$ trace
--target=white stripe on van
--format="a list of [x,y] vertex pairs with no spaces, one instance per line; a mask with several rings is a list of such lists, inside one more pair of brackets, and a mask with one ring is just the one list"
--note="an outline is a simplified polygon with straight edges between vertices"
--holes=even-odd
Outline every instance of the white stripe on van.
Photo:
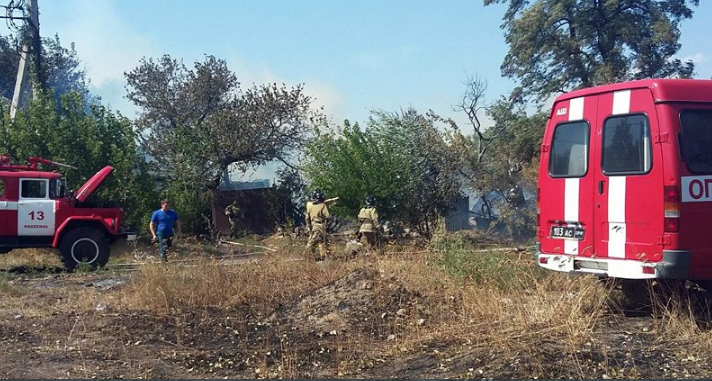
[[624,114],[629,113],[630,108],[630,104],[631,90],[626,90],[622,91],[614,92],[613,97],[613,103],[612,114]]
[[[564,220],[569,224],[579,223],[579,208],[580,186],[580,178],[567,178],[565,181],[565,193]],[[570,99],[569,108],[569,121],[582,120],[584,113],[584,97]],[[578,255],[579,240],[564,240],[564,254]]]
[[[579,223],[579,192],[580,178],[567,178],[565,181],[565,199],[564,218],[567,224]],[[578,248],[579,240],[564,240],[564,253],[574,255],[578,254]]]
[[[608,225],[609,229],[608,256],[614,258],[625,258],[625,247],[627,235],[627,229],[625,216],[626,206],[626,176],[613,176],[609,178],[608,201]],[[613,97],[612,114],[625,114],[630,112],[630,106],[631,90],[622,91],[614,92]]]
[[583,120],[584,100],[583,96],[578,98],[570,99],[569,110],[569,121],[579,120]]
[[625,258],[626,229],[625,214],[626,176],[609,177],[608,204],[608,218],[609,232],[608,257]]

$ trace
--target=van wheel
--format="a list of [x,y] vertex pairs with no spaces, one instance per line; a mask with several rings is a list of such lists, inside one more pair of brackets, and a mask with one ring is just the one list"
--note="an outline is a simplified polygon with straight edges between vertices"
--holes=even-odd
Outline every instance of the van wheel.
[[88,265],[92,270],[105,265],[108,261],[110,252],[107,237],[97,229],[89,227],[81,227],[69,231],[62,239],[59,246],[62,261],[65,267],[68,271],[72,271],[81,263]]

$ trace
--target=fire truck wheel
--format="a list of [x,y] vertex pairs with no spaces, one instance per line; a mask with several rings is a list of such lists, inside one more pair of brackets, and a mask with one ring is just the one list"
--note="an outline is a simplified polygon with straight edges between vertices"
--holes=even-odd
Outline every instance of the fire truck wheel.
[[95,228],[87,227],[80,227],[67,232],[61,241],[59,247],[62,261],[65,267],[68,271],[72,271],[76,268],[78,264],[83,263],[87,265],[92,269],[103,266],[108,262],[109,256],[109,246],[107,238],[104,234]]

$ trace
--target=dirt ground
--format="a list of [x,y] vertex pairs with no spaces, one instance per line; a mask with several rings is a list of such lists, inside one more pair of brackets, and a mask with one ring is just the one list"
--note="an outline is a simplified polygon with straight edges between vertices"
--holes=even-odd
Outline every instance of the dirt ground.
[[246,303],[225,307],[196,308],[173,314],[118,307],[123,290],[136,279],[133,272],[105,271],[96,273],[28,272],[5,268],[5,280],[0,283],[0,377],[7,378],[515,378],[532,376],[562,378],[705,378],[712,370],[709,351],[700,351],[685,340],[659,339],[654,316],[629,317],[614,313],[606,315],[594,325],[596,341],[586,343],[574,351],[564,349],[565,344],[552,339],[544,331],[536,337],[537,349],[516,344],[497,346],[464,338],[451,330],[448,335],[432,335],[427,328],[432,317],[458,313],[459,305],[456,299],[447,304],[434,301],[414,290],[396,276],[385,274],[366,263],[331,283],[310,290],[266,313]]

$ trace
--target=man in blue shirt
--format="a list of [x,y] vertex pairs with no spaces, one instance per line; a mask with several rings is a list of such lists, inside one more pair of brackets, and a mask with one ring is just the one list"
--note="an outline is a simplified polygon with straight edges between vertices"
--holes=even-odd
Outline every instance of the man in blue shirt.
[[158,239],[160,257],[163,262],[167,262],[167,252],[172,246],[172,239],[174,235],[173,225],[177,224],[177,233],[180,237],[182,231],[181,222],[176,211],[170,208],[169,200],[165,199],[161,201],[161,208],[153,213],[150,224],[150,230],[152,234],[152,241],[154,242]]

